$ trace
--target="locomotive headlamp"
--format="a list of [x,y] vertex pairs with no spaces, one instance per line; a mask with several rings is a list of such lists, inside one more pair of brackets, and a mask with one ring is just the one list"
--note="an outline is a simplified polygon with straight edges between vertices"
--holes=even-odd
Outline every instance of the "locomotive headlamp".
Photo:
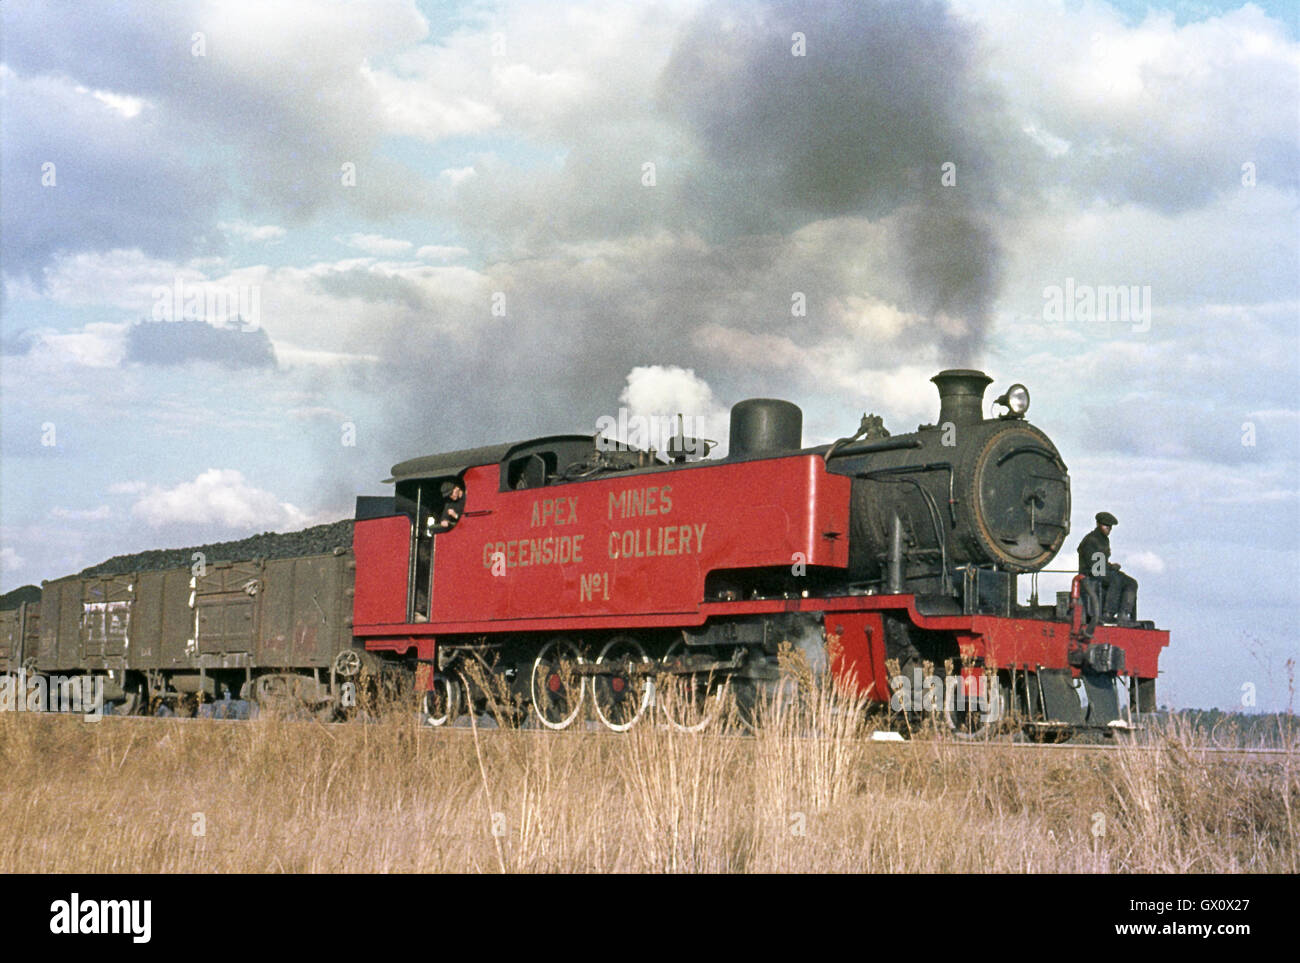
[[1023,385],[1018,383],[1011,386],[1008,390],[995,400],[995,404],[1008,408],[1007,414],[1001,417],[1023,417],[1029,408],[1030,396],[1027,388]]

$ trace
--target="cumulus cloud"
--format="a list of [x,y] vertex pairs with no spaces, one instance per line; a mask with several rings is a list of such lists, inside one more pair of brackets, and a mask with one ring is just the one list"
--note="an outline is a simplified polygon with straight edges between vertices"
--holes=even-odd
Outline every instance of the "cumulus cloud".
[[153,487],[133,504],[131,514],[151,527],[216,524],[235,529],[297,529],[312,523],[311,516],[289,503],[280,501],[271,493],[248,484],[241,471],[230,469],[208,469],[191,481],[183,482],[171,488]]
[[[119,5],[110,16],[75,3],[5,8],[6,125],[3,158],[3,216],[8,274],[36,277],[56,252],[137,247],[153,255],[183,256],[220,251],[217,209],[234,204],[299,222],[330,205],[378,217],[423,204],[425,187],[419,174],[374,153],[383,129],[380,95],[362,70],[369,61],[418,43],[429,26],[409,0],[378,0],[361,10],[348,3],[295,1],[275,4],[209,2],[160,8],[147,3]],[[55,164],[57,187],[42,186],[43,163]],[[355,185],[344,191],[344,165],[350,163]],[[191,150],[193,144],[212,145],[208,151]]]
[[39,287],[19,277],[10,279],[9,289],[14,299],[33,300],[39,299],[62,305],[79,306],[110,306],[126,309],[142,316],[150,315],[159,290],[171,293],[178,282],[184,288],[209,280],[207,273],[190,261],[153,257],[137,247],[94,251],[65,252],[55,255],[44,268]]
[[[63,74],[24,74],[11,68],[24,60],[23,30],[13,31],[13,21],[25,18],[17,10],[5,8],[6,64],[0,67],[5,93],[5,144],[0,156],[0,221],[3,225],[6,274],[40,281],[42,269],[61,251],[107,251],[116,248],[138,248],[151,255],[188,255],[216,249],[210,231],[221,192],[219,179],[185,150],[183,139],[169,135],[152,111],[135,117],[108,108],[88,90],[83,92]],[[61,19],[29,11],[44,31]],[[160,198],[184,198],[184,204],[159,203]],[[149,158],[143,171],[140,158]]]
[[1015,113],[1051,145],[1046,171],[1081,198],[1097,197],[1112,203],[1135,202],[1166,212],[1188,209],[1240,188],[1244,163],[1252,163],[1260,183],[1300,187],[1300,147],[1294,135],[1296,106],[1300,98],[1300,49],[1286,24],[1252,5],[1179,25],[1172,11],[1149,10],[1140,23],[1131,24],[1117,8],[1101,3],[1073,7],[1017,1],[964,5],[981,22],[991,58],[1018,81],[1004,87]]
[[[209,76],[184,100],[112,53],[75,61],[17,23],[23,49],[14,61],[24,77],[64,70],[92,89],[124,91],[155,105],[143,112],[191,117],[200,106],[226,117],[261,82],[268,100],[253,112],[265,128],[321,128],[306,141],[316,146],[359,117],[367,150],[384,130],[434,141],[498,129],[532,147],[523,162],[486,152],[440,175],[436,204],[474,244],[507,257],[466,275],[463,291],[402,267],[366,261],[319,271],[316,290],[304,291],[292,268],[265,274],[285,295],[272,338],[310,350],[373,356],[361,343],[391,344],[402,357],[430,346],[412,365],[421,372],[442,371],[445,346],[426,337],[388,338],[384,328],[464,333],[485,324],[480,305],[495,292],[527,293],[528,317],[541,320],[579,307],[554,336],[607,341],[647,352],[618,362],[656,358],[654,337],[621,335],[630,326],[667,328],[679,344],[720,323],[738,332],[738,339],[787,338],[803,352],[843,357],[842,369],[886,375],[902,364],[976,362],[1019,230],[1064,189],[1075,205],[1099,196],[1096,158],[1079,160],[1080,144],[1107,142],[1128,172],[1141,133],[1160,98],[1202,56],[1223,70],[1195,72],[1198,105],[1228,103],[1296,58],[1282,27],[1256,11],[1181,26],[1154,17],[1135,27],[1091,8],[1043,15],[1052,36],[1099,35],[1124,80],[1125,96],[1102,94],[1104,76],[1071,42],[1064,65],[1035,62],[1024,87],[1004,82],[1024,49],[1000,40],[1038,19],[992,7],[869,3],[844,6],[716,3],[567,9],[564,17],[512,3],[424,44],[424,22],[403,4],[383,5],[358,22],[332,3],[314,9],[310,31],[285,12],[199,10],[215,27],[252,41],[227,60],[205,62],[233,86],[232,105],[215,107]],[[433,263],[459,258],[469,247],[415,243],[357,230],[339,238],[375,257],[410,256]],[[1260,167],[1285,174],[1291,156],[1283,94],[1256,116],[1260,140],[1275,146]],[[280,136],[282,152],[268,170],[287,174],[273,200],[314,197],[319,188],[300,184],[306,151]],[[1168,191],[1178,191],[1204,145],[1168,135],[1187,150],[1162,159]],[[1239,114],[1212,107],[1209,124],[1189,106],[1181,130],[1222,141],[1219,119],[1241,131]],[[226,135],[257,177],[272,139],[235,132]],[[1167,210],[1188,209],[1211,195],[1189,188],[1183,201],[1170,204],[1134,187],[1124,197]],[[291,60],[309,44],[312,63],[272,79],[263,76],[271,54]],[[61,29],[71,42],[92,35],[86,18],[72,11]],[[443,103],[474,119],[415,122]],[[658,160],[659,184],[647,190],[639,182],[644,161]],[[808,296],[809,312],[796,322],[787,308],[795,290]],[[1082,132],[1056,122],[1053,107],[1070,105]],[[135,26],[133,40],[157,50],[153,27]],[[189,78],[197,60],[185,50],[171,68]],[[794,30],[807,35],[807,57],[789,55]],[[395,309],[376,337],[366,330],[377,314]],[[594,404],[618,384],[609,378],[587,396]],[[955,185],[942,185],[940,164],[955,164]],[[405,181],[411,201],[425,196],[416,176]],[[1145,244],[1146,230],[1134,224],[1119,233]],[[428,402],[419,386],[399,404]],[[605,334],[611,307],[626,318]],[[718,385],[746,374],[711,374]],[[1071,174],[1052,158],[1068,156]]]
[[[368,332],[391,325],[454,327],[470,303],[485,304],[490,294],[486,277],[468,267],[414,261],[390,262],[363,257],[272,268],[261,264],[232,269],[226,262],[167,263],[131,249],[56,257],[45,273],[45,292],[20,282],[13,289],[26,301],[78,308],[87,305],[109,305],[150,321],[137,323],[95,322],[61,332],[39,327],[4,336],[0,349],[5,355],[45,357],[51,362],[114,366],[128,359],[170,364],[182,360],[210,360],[267,366],[268,351],[287,365],[372,363],[377,359]],[[465,249],[447,247],[423,251],[431,259],[452,259]],[[190,322],[173,331],[163,331],[159,325]],[[212,333],[193,326],[196,320],[206,321]],[[253,334],[250,342],[235,337],[240,334]]]
[[78,93],[89,93],[107,107],[129,119],[138,115],[145,106],[145,102],[139,98],[98,90],[90,91],[82,85],[75,88]]
[[[1300,312],[1300,301],[1275,304],[1155,309],[1149,331],[1137,333],[1129,325],[1084,325],[1008,326],[1016,350],[999,353],[998,367],[1037,391],[1038,384],[1052,388],[1035,394],[1035,413],[1068,448],[1092,453],[1113,452],[1146,457],[1182,458],[1263,471],[1300,459],[1300,435],[1291,416],[1296,372],[1293,329]],[[1062,332],[1073,332],[1079,340],[1064,342]],[[1061,384],[1061,370],[1068,370],[1070,384]]]
[[[622,122],[647,104],[667,53],[698,0],[658,0],[654,3],[598,4],[570,3],[561,8],[528,3],[502,3],[487,16],[470,11],[460,26],[431,42],[396,52],[380,67],[368,67],[362,73],[379,94],[386,124],[400,134],[436,142],[503,129],[549,143],[569,142],[586,129]],[[447,168],[454,174],[466,168]]]
[[[323,63],[381,46],[389,56],[368,58],[359,81],[331,79],[311,105],[301,97],[303,76],[268,83],[272,123],[284,110],[331,125],[359,103],[393,95],[413,119],[437,102],[473,104],[472,119],[407,130],[380,109],[372,126],[436,141],[495,130],[530,149],[465,155],[463,164],[440,162],[436,205],[472,243],[421,245],[364,228],[337,236],[368,256],[350,260],[217,272],[125,251],[56,256],[45,283],[69,301],[106,301],[145,310],[154,286],[173,279],[261,285],[266,331],[285,364],[356,368],[355,389],[385,392],[395,413],[385,441],[395,446],[434,444],[424,410],[448,411],[436,433],[454,445],[587,423],[619,395],[629,364],[693,366],[726,399],[780,393],[804,404],[816,438],[845,430],[830,413],[861,407],[920,421],[933,417],[933,370],[966,360],[999,362],[1000,350],[979,349],[993,301],[1008,280],[1040,310],[1042,284],[1061,281],[1060,237],[1070,243],[1067,267],[1098,283],[1129,280],[1115,272],[1151,251],[1158,306],[1188,285],[1177,266],[1212,250],[1193,276],[1199,287],[1219,278],[1240,296],[1260,271],[1274,283],[1296,248],[1266,215],[1283,202],[1267,178],[1228,208],[1202,190],[1173,205],[1131,189],[1121,209],[1079,212],[1099,194],[1079,151],[1098,138],[1058,122],[1054,106],[1093,88],[1088,108],[1064,111],[1110,144],[1134,144],[1152,107],[1146,94],[1111,95],[1073,42],[1068,57],[1015,74],[1023,49],[1000,39],[1037,23],[1022,10],[1004,16],[1001,6],[754,4],[719,3],[567,9],[564,17],[513,3],[422,44],[398,5],[383,7],[345,39],[339,7],[322,6]],[[1262,13],[1209,19],[1182,27],[1154,18],[1134,26],[1089,8],[1042,15],[1051,36],[1101,35],[1133,56],[1122,76],[1153,92],[1173,68],[1205,56],[1225,73],[1196,73],[1203,104],[1227,102],[1295,56],[1296,44]],[[151,104],[136,118],[194,109],[115,56],[78,65],[52,48],[17,58],[22,76],[42,76],[52,61],[89,88],[126,92]],[[1113,429],[1108,404],[1092,404],[1090,445],[1143,445],[1179,405],[1153,382],[1156,401],[1131,410],[1142,424],[1127,434]],[[289,17],[266,13],[221,29],[265,32],[252,51],[294,52],[301,42]],[[1107,382],[1130,362],[1103,341],[1086,341],[1080,381]],[[1263,243],[1255,252],[1213,247],[1234,232],[1215,229],[1231,215]],[[1222,109],[1189,110],[1187,130],[1213,139]],[[1270,106],[1256,117],[1268,143],[1293,141]],[[242,71],[239,97],[262,68],[243,50],[222,71]],[[1192,143],[1167,164],[1169,191],[1178,191],[1180,164],[1202,163]],[[1190,421],[1168,452],[1204,449]],[[445,263],[486,250],[502,259],[460,268]],[[658,185],[647,189],[639,181],[644,160],[658,161]],[[1081,250],[1115,258],[1091,270],[1077,261]],[[794,29],[808,37],[807,57],[789,55]],[[941,185],[939,163],[954,162],[956,185]],[[1166,361],[1188,355],[1183,343],[1165,348]],[[806,299],[806,314],[790,311],[795,291]],[[496,295],[504,296],[505,318],[491,313]],[[1285,151],[1263,166],[1285,169]]]
[[[321,278],[327,292],[398,310],[375,320],[366,337],[391,371],[386,383],[402,413],[436,405],[514,436],[557,408],[570,408],[583,421],[617,392],[628,361],[694,366],[728,397],[780,393],[810,400],[817,433],[841,433],[817,412],[832,405],[901,410],[907,420],[933,417],[932,375],[938,368],[985,361],[998,299],[1009,274],[1052,228],[1049,217],[1072,219],[1100,193],[1084,173],[1061,180],[1049,145],[1069,141],[1006,87],[1004,63],[994,59],[984,10],[953,12],[940,4],[735,4],[723,2],[671,9],[678,25],[665,45],[632,43],[633,28],[663,38],[663,28],[624,10],[601,33],[638,68],[615,93],[608,80],[623,75],[578,31],[548,29],[509,6],[491,29],[515,37],[527,23],[529,69],[550,79],[540,90],[546,110],[518,111],[509,91],[509,60],[487,56],[492,31],[470,29],[401,59],[411,100],[460,91],[496,114],[490,123],[518,132],[538,146],[563,145],[556,162],[523,164],[488,155],[474,160],[475,176],[455,185],[444,206],[467,236],[498,257],[454,295],[390,266],[362,265]],[[1233,25],[1211,24],[1202,33],[1178,34],[1189,50],[1214,46]],[[1117,125],[1111,141],[1137,144],[1137,129],[1102,113],[1094,123]],[[429,430],[399,415],[392,435],[400,444]],[[1250,65],[1234,58],[1223,92],[1237,88]],[[1190,210],[1213,195],[1191,192],[1183,205],[1158,204],[1159,211]],[[797,31],[807,36],[807,57],[791,57],[790,38]],[[509,305],[504,321],[485,310],[495,292]],[[641,186],[645,161],[657,161],[656,187]],[[490,383],[465,379],[462,372],[499,369]],[[1200,164],[1191,153],[1169,162],[1172,183],[1179,163]],[[1135,189],[1127,194],[1138,207],[1156,200]],[[1123,243],[1141,249],[1144,235],[1128,230]],[[586,109],[583,124],[569,122],[576,104]],[[498,347],[504,336],[515,348],[507,361]],[[1043,227],[1024,244],[1020,227]],[[1279,238],[1278,257],[1295,248]],[[940,180],[951,162],[954,183]],[[807,310],[791,311],[797,293]],[[1108,250],[1109,237],[1089,249]]]
[[30,352],[35,363],[43,367],[80,366],[95,368],[111,368],[120,365],[126,354],[125,338],[128,325],[103,322],[89,323],[82,329],[64,333],[48,330],[34,332],[35,341]]
[[[479,133],[497,126],[502,119],[495,109],[467,92],[446,94],[446,87],[427,84],[427,74],[415,78],[373,69],[366,65],[363,69],[363,76],[372,87],[389,130],[434,141],[451,136]],[[409,54],[403,59],[408,62],[414,57]],[[438,97],[439,88],[445,93]]]

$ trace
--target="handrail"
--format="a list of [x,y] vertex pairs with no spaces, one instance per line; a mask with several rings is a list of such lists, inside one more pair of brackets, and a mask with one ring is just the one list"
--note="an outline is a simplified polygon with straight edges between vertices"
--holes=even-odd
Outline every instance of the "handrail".
[[894,439],[886,439],[872,442],[852,443],[852,439],[840,439],[833,443],[824,455],[824,459],[827,463],[833,457],[860,455],[881,452],[921,448],[924,444],[918,439],[901,437]]

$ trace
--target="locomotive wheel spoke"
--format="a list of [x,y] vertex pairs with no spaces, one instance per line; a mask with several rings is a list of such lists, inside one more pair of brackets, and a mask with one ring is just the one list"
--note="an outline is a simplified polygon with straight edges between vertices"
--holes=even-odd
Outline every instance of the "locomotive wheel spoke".
[[545,728],[558,730],[568,728],[580,715],[585,691],[585,678],[574,674],[574,667],[584,664],[584,659],[575,645],[567,639],[557,637],[542,647],[533,665],[530,692],[534,715]]
[[458,678],[441,673],[436,673],[433,682],[433,688],[422,694],[420,721],[422,725],[430,727],[442,727],[450,725],[459,717],[462,703],[460,682]]
[[651,700],[652,682],[648,674],[638,678],[626,670],[631,663],[649,663],[650,659],[641,645],[636,640],[626,636],[619,636],[609,641],[602,649],[596,661],[597,665],[611,665],[613,674],[593,676],[591,681],[593,701],[597,716],[606,727],[615,732],[627,731],[640,720]]
[[[658,700],[670,725],[680,731],[693,733],[703,731],[721,714],[721,708],[730,684],[728,680],[719,682],[710,674],[706,676],[665,673],[660,682],[661,690]],[[663,663],[667,666],[689,653],[683,642],[677,641],[665,654]]]

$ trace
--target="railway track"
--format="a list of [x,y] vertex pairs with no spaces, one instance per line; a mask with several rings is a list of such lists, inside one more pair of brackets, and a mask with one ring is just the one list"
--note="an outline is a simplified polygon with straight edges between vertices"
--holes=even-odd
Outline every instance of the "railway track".
[[[1005,750],[1032,753],[1155,753],[1172,751],[1168,745],[1135,742],[1113,743],[1044,743],[1003,739],[976,741],[951,738],[873,739],[863,735],[863,740],[882,747],[905,746],[978,751]],[[568,738],[598,736],[611,739],[626,738],[626,733],[612,731],[597,723],[556,731],[534,724],[505,728],[488,719],[472,726],[465,716],[452,726],[424,727],[419,731],[430,734],[446,734],[455,738],[478,735],[487,737],[506,731],[557,738]],[[1300,761],[1300,747],[1241,747],[1179,744],[1178,748],[1192,755],[1294,758]],[[179,724],[224,726],[246,724],[250,720],[195,717],[126,715],[105,715],[99,720],[114,725],[134,721],[158,725]],[[280,724],[333,730],[368,725],[384,725],[381,721],[369,722],[348,721],[322,722],[316,720],[281,718]],[[720,731],[697,734],[678,733],[683,736],[698,735],[712,739],[753,739],[752,733],[736,731]],[[22,713],[35,718],[59,718],[68,715],[59,713]],[[656,731],[675,731],[665,723],[656,726]],[[809,734],[796,737],[803,739],[834,738]]]
[[[953,740],[950,744],[975,749],[1011,748],[1016,750],[1039,751],[1109,752],[1126,751],[1143,753],[1170,752],[1170,747],[1162,745],[1122,744],[1031,743],[1009,742],[962,742]],[[1273,755],[1300,758],[1300,748],[1293,749],[1268,747],[1257,748],[1184,745],[1178,747],[1190,754],[1265,756]]]

